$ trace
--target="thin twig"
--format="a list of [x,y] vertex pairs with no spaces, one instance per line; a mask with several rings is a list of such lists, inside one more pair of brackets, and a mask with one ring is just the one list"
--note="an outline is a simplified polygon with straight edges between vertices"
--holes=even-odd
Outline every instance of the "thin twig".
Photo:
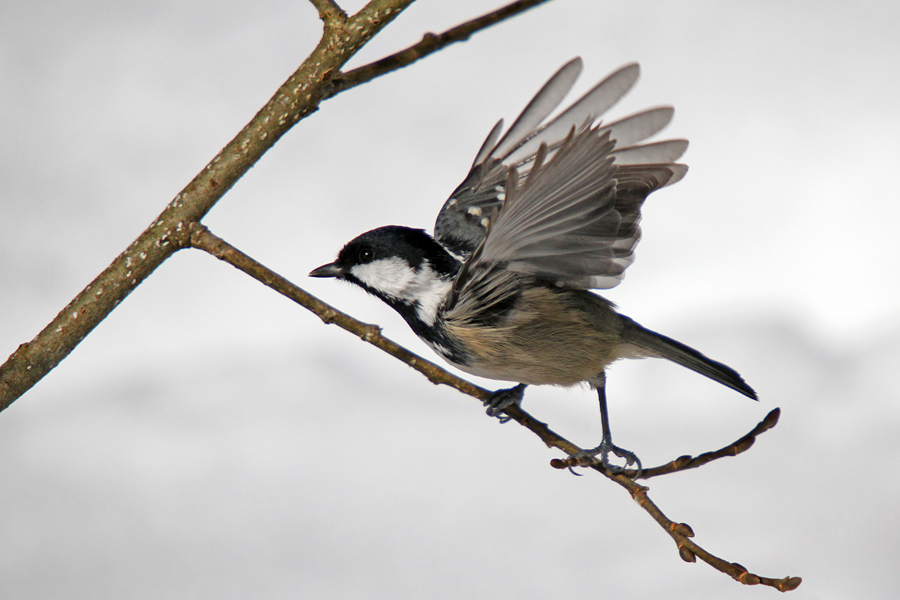
[[689,469],[697,468],[712,461],[725,457],[735,456],[748,450],[754,444],[757,437],[777,424],[780,414],[780,408],[775,408],[767,414],[765,418],[752,430],[735,442],[716,451],[704,453],[696,457],[682,456],[664,465],[644,470],[641,478],[645,479]]
[[[621,472],[631,479],[647,479],[658,476],[699,467],[710,462],[721,458],[738,455],[748,450],[754,443],[757,436],[777,425],[780,414],[780,408],[775,408],[752,430],[733,443],[716,451],[707,452],[696,457],[685,455],[658,467],[643,469],[639,472],[633,469],[626,469]],[[600,464],[599,460],[592,464],[585,465],[582,458],[576,459],[571,457],[566,459],[554,459],[550,465],[558,469],[565,469],[580,466],[594,466]]]
[[764,577],[751,573],[740,564],[727,561],[708,552],[693,541],[694,533],[691,527],[685,523],[677,523],[670,520],[665,516],[656,504],[652,502],[647,494],[649,488],[636,483],[625,475],[620,474],[612,478],[623,487],[628,489],[635,501],[650,514],[673,539],[677,545],[681,558],[687,562],[695,562],[698,557],[709,565],[746,585],[764,585],[773,587],[783,592],[795,589],[802,583],[801,577],[786,577],[779,579]]
[[419,42],[405,49],[371,63],[344,73],[334,75],[331,82],[332,86],[325,97],[330,97],[385,74],[407,66],[451,44],[467,40],[472,34],[546,2],[550,0],[518,0],[491,12],[456,26],[439,34],[426,33]]
[[[424,375],[433,383],[447,385],[484,402],[490,398],[491,392],[455,376],[433,363],[422,358],[383,336],[379,327],[361,322],[321,301],[213,234],[204,226],[198,223],[191,226],[190,245],[202,250],[231,265],[318,315],[327,324],[335,324],[395,357]],[[800,577],[768,578],[750,573],[739,564],[726,561],[708,552],[691,540],[694,534],[689,525],[670,521],[647,495],[648,488],[637,483],[625,473],[611,473],[598,464],[590,467],[626,488],[639,505],[675,540],[681,557],[688,562],[695,562],[697,557],[718,570],[747,585],[763,584],[784,591],[796,588],[801,582]],[[506,416],[533,432],[549,447],[557,448],[570,455],[582,450],[553,431],[545,424],[531,416],[519,406],[513,405],[505,410]],[[653,476],[684,469],[694,468],[721,456],[737,454],[750,447],[741,440],[751,439],[774,426],[777,421],[777,408],[753,430],[736,443],[716,452],[704,454],[676,468],[665,466],[651,470]],[[739,445],[740,449],[729,454],[728,450]],[[550,463],[555,467],[560,459],[555,459]]]
[[191,226],[190,245],[202,250],[231,265],[318,315],[327,324],[335,324],[388,353],[422,373],[433,383],[448,385],[466,394],[482,399],[490,397],[490,392],[454,376],[433,363],[409,351],[382,335],[379,326],[364,323],[355,319],[311,295],[286,279],[240,251],[212,233],[202,224],[196,223]]

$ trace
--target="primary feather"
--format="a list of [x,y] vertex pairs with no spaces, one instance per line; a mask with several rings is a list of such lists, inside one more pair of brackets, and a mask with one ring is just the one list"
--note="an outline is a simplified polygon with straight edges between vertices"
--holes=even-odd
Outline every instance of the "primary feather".
[[[544,162],[551,163],[573,131],[576,136],[593,129],[597,138],[608,132],[612,146],[607,153],[612,163],[610,178],[628,182],[617,187],[615,204],[625,227],[620,236],[630,241],[618,243],[618,255],[600,274],[589,277],[581,275],[569,282],[576,287],[610,288],[620,280],[621,272],[611,278],[607,271],[615,271],[622,263],[623,256],[630,253],[639,237],[637,226],[641,202],[649,193],[682,178],[688,168],[675,162],[687,148],[687,140],[669,140],[644,144],[639,143],[658,132],[670,121],[673,111],[669,106],[651,109],[605,124],[598,119],[631,89],[639,75],[639,65],[632,63],[620,68],[595,86],[555,118],[546,121],[549,114],[558,107],[573,85],[582,68],[581,58],[576,58],[565,65],[544,85],[502,137],[502,120],[494,127],[477,154],[469,173],[443,206],[435,224],[435,238],[461,259],[469,257],[484,239],[493,216],[506,202],[510,187],[526,180],[535,168],[538,153],[542,151]],[[557,170],[556,181],[562,181],[567,174]],[[577,169],[578,165],[569,160],[565,167]],[[594,159],[588,152],[582,159]]]

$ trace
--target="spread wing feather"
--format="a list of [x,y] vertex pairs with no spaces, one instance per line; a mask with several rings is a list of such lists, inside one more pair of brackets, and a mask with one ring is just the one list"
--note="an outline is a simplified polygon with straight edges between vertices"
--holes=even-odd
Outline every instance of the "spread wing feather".
[[[549,241],[553,235],[566,235],[567,227],[586,217],[594,225],[581,228],[579,235],[609,237],[613,219],[610,215],[601,227],[596,215],[612,202],[628,235],[610,246],[615,255],[605,269],[612,271],[625,268],[637,239],[640,204],[649,192],[681,179],[687,168],[673,163],[687,148],[686,140],[671,140],[646,144],[638,143],[665,127],[673,115],[670,107],[652,109],[606,124],[597,124],[597,119],[627,93],[639,77],[639,66],[635,63],[624,66],[607,77],[555,118],[543,123],[569,92],[582,68],[581,58],[576,58],[565,65],[544,85],[505,134],[501,136],[503,121],[498,122],[482,145],[466,178],[447,200],[439,214],[435,226],[435,239],[462,258],[468,258],[484,240],[492,218],[509,199],[509,188],[526,182],[541,160],[549,166],[566,143],[572,143],[590,129],[598,139],[608,132],[602,158],[611,165],[603,167],[614,182],[612,192],[595,189],[590,201],[573,201],[585,193],[585,181],[596,181],[596,172],[578,168],[578,162],[596,159],[596,145],[581,141],[570,152],[577,156],[553,167],[556,172],[551,184],[537,180],[526,185],[540,189],[544,199],[541,206],[534,205],[528,210],[555,214],[556,221],[548,221],[530,230],[529,235],[536,235],[546,242],[545,250],[568,247],[570,241]],[[610,287],[619,281],[605,274],[589,276],[577,275],[577,287]],[[587,264],[576,250],[566,252],[569,273],[580,273],[591,268],[574,266]],[[536,267],[553,261],[552,252],[544,257],[531,256],[531,268],[544,272],[546,266]],[[520,219],[536,217],[535,213],[516,217]]]
[[[619,166],[615,161],[616,142],[610,138],[610,130],[597,126],[577,132],[573,128],[549,161],[547,145],[540,146],[528,176],[522,181],[514,168],[510,170],[504,203],[490,224],[486,237],[464,265],[453,286],[450,303],[458,313],[463,306],[474,314],[483,314],[505,304],[522,286],[516,282],[525,277],[575,289],[609,288],[618,284],[633,259],[633,251],[640,237],[640,208],[647,195],[681,174],[681,165],[662,163]],[[662,147],[651,151],[671,155],[674,149]]]
[[533,137],[546,117],[557,107],[572,88],[583,67],[582,61],[578,58],[570,61],[557,71],[551,78],[536,94],[500,141],[489,151],[488,157],[495,156],[505,158],[514,150],[518,149],[528,140]]
[[508,186],[506,202],[493,222],[477,259],[484,264],[502,264],[509,270],[567,286],[582,287],[584,278],[596,276],[618,277],[627,265],[622,262],[622,249],[615,248],[623,218],[616,207],[617,185],[611,152],[615,146],[608,133],[598,134],[596,127],[577,134],[573,130],[547,164],[535,165],[521,186]]

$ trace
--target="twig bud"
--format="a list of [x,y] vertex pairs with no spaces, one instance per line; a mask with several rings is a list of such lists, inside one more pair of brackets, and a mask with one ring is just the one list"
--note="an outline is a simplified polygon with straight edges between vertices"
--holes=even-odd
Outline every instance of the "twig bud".
[[686,562],[692,563],[696,562],[696,556],[692,550],[686,546],[679,544],[679,554],[682,559]]

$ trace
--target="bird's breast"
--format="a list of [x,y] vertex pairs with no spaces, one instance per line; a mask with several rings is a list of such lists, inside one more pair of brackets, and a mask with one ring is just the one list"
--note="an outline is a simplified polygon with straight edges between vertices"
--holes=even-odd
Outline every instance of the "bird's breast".
[[531,384],[547,384],[569,386],[595,378],[612,362],[620,357],[620,350],[624,350],[620,334],[622,327],[620,318],[608,301],[588,292],[537,287],[523,290],[515,307],[498,323],[487,326],[475,324],[452,314],[444,323],[448,336],[464,349],[465,363],[455,365],[473,375],[494,379]]

